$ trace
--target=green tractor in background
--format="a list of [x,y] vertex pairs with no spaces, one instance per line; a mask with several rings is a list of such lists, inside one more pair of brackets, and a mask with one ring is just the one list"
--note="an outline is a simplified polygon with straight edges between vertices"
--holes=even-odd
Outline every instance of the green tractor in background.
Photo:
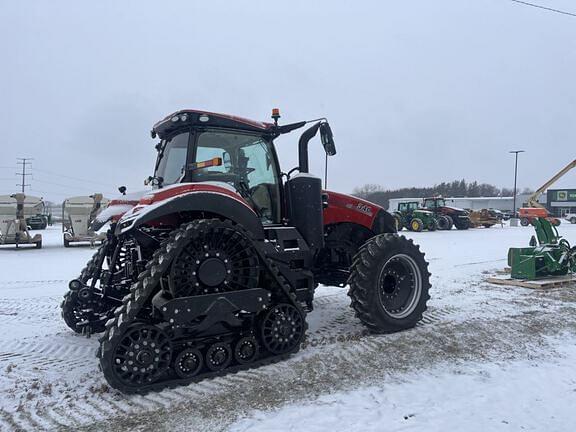
[[436,219],[433,212],[426,210],[420,209],[420,203],[416,201],[411,202],[402,202],[398,204],[398,209],[393,213],[396,221],[397,230],[401,231],[404,227],[411,231],[419,232],[425,229],[429,231],[434,231],[438,228]]

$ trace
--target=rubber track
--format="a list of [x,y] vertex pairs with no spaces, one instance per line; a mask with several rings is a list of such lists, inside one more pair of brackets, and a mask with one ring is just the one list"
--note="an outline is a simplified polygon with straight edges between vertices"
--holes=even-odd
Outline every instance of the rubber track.
[[[191,239],[195,232],[206,230],[212,220],[197,220],[182,225],[180,229],[174,230],[154,253],[152,258],[146,265],[145,269],[139,276],[137,282],[132,285],[130,292],[124,297],[122,305],[115,310],[114,315],[106,324],[106,329],[100,340],[100,347],[97,352],[101,368],[106,377],[114,378],[112,367],[114,346],[118,343],[127,329],[136,319],[139,312],[143,307],[148,299],[154,294],[162,276],[166,273],[179,250],[179,245]],[[126,386],[119,383],[112,386],[126,393],[141,393],[184,385],[210,378],[262,366],[283,360],[300,349],[300,344],[289,352],[280,355],[267,358],[245,365],[240,365],[227,368],[221,371],[207,373],[188,379],[178,379],[156,383],[136,388]],[[274,264],[260,254],[262,261],[279,284],[281,290],[292,304],[299,309],[305,319],[305,314],[294,295]],[[226,221],[231,226],[235,226],[232,222]],[[249,234],[244,232],[249,238]]]

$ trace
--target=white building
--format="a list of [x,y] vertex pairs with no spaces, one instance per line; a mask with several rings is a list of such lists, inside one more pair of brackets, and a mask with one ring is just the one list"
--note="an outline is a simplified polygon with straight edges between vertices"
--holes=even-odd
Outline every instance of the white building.
[[[445,197],[446,204],[452,206],[465,209],[470,209],[475,210],[492,208],[504,211],[513,211],[513,197],[473,197],[451,198]],[[389,206],[388,211],[392,212],[396,211],[400,202],[406,202],[415,201],[422,202],[422,198],[391,198],[389,201]],[[516,200],[516,204],[517,208],[522,207],[526,202],[530,194],[518,194]],[[542,195],[540,198],[540,202],[545,205],[546,203],[546,196]]]

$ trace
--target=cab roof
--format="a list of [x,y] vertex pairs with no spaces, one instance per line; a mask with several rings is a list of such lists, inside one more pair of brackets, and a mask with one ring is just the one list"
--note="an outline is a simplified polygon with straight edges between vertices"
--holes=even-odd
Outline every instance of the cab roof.
[[190,109],[185,109],[174,112],[155,124],[151,132],[152,137],[158,136],[163,139],[172,132],[184,126],[194,126],[217,127],[242,130],[256,132],[272,132],[274,125],[271,123],[257,121],[231,115]]

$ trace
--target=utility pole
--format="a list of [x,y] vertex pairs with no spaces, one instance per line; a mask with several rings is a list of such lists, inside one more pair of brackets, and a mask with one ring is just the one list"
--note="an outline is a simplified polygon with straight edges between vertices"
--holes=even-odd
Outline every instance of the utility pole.
[[17,164],[22,165],[22,169],[21,172],[15,174],[21,176],[21,184],[17,184],[17,186],[21,186],[21,191],[24,195],[25,189],[25,187],[29,187],[31,185],[26,183],[26,176],[32,175],[30,174],[32,173],[27,173],[26,170],[27,166],[31,167],[31,161],[34,159],[30,158],[17,158]]
[[522,150],[515,150],[513,151],[509,151],[509,153],[514,153],[515,155],[515,164],[514,179],[513,202],[513,216],[514,222],[511,222],[511,226],[517,226],[517,209],[516,205],[517,187],[517,182],[518,160],[518,154],[526,151]]

